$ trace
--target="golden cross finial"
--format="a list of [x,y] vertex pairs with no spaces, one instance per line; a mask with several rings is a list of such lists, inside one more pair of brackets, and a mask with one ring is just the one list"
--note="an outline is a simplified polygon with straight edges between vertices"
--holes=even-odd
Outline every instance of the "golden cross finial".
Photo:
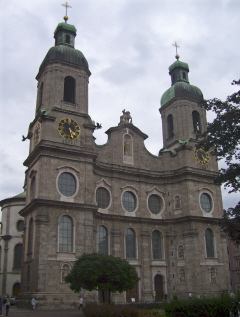
[[68,3],[68,2],[65,3],[61,5],[65,7],[66,7],[66,16],[67,14],[67,10],[68,8],[72,8]]
[[180,47],[176,42],[173,44],[172,44],[176,49],[176,56],[175,56],[177,60],[181,57],[178,55],[177,48]]

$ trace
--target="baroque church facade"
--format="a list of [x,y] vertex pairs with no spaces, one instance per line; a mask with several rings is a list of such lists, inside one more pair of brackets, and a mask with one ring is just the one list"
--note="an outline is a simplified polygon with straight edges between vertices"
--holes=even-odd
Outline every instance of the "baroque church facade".
[[[19,213],[24,219],[22,279],[20,297],[23,303],[33,297],[50,307],[65,307],[74,306],[79,297],[70,290],[64,279],[78,257],[85,253],[99,252],[127,259],[136,269],[140,280],[133,290],[122,294],[113,294],[112,299],[116,303],[130,302],[133,297],[137,301],[161,301],[165,293],[170,297],[175,296],[201,295],[205,293],[213,294],[230,289],[226,238],[218,224],[223,212],[220,186],[212,183],[218,172],[216,158],[212,152],[206,152],[198,146],[198,136],[206,127],[206,111],[201,105],[203,95],[200,89],[190,84],[188,76],[189,69],[188,64],[177,59],[169,68],[171,87],[162,95],[160,109],[163,131],[163,147],[158,156],[149,153],[144,144],[147,135],[134,125],[129,111],[124,110],[115,126],[109,128],[106,132],[108,139],[107,144],[97,145],[93,133],[97,126],[88,113],[88,87],[90,72],[86,58],[75,46],[76,28],[72,25],[64,22],[59,23],[54,33],[55,45],[49,50],[40,66],[37,76],[38,85],[35,117],[30,124],[27,137],[30,141],[30,152],[24,164],[27,168],[25,185],[26,191],[26,203]],[[97,291],[90,292],[82,291],[81,295],[85,301],[102,301]]]

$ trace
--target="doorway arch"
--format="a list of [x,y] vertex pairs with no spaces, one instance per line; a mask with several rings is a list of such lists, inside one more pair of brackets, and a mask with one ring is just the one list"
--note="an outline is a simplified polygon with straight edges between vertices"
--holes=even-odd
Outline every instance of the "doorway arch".
[[155,298],[156,303],[157,302],[162,301],[163,297],[163,276],[158,274],[156,276],[155,274],[154,281]]
[[20,292],[20,285],[21,287],[20,283],[17,282],[13,285],[12,290],[12,295],[16,297],[18,297],[18,296]]

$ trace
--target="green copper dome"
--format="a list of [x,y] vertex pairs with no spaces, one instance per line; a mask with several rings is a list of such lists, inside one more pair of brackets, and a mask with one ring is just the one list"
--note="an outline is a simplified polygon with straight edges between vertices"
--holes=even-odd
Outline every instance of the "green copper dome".
[[39,70],[41,70],[42,66],[46,63],[52,61],[59,61],[69,63],[74,65],[83,67],[88,69],[88,63],[82,52],[71,47],[70,47],[63,45],[59,45],[51,48],[50,48],[43,61],[41,65]]
[[43,61],[40,66],[39,71],[40,71],[44,64],[48,62],[55,61],[65,62],[74,65],[86,68],[88,69],[88,63],[82,52],[74,48],[75,43],[75,39],[77,30],[74,25],[69,24],[64,22],[58,24],[54,33],[55,42],[55,46],[50,48]]
[[175,98],[182,97],[190,98],[199,101],[203,101],[203,96],[202,92],[198,87],[191,85],[190,85],[188,77],[189,68],[188,64],[181,61],[177,60],[169,67],[169,73],[171,77],[172,85],[162,96],[161,101],[161,107],[168,103],[170,101]]

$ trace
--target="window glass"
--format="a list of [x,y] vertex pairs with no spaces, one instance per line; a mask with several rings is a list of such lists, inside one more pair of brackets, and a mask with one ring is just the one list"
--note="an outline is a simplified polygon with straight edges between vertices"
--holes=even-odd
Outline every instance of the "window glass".
[[72,252],[73,250],[73,228],[72,219],[68,216],[63,216],[60,221],[59,238],[59,251],[62,252]]
[[58,179],[58,188],[61,194],[68,197],[74,195],[76,191],[76,180],[74,176],[71,173],[65,172],[61,174]]
[[108,254],[108,238],[107,229],[103,226],[99,226],[98,229],[98,253],[103,254]]
[[200,117],[200,115],[195,109],[192,113],[193,127],[195,133],[201,133]]
[[110,202],[110,195],[107,189],[103,187],[98,187],[100,188],[97,188],[96,194],[96,198],[97,204],[99,208],[105,209],[109,206]]
[[64,82],[64,101],[71,103],[75,103],[75,79],[73,77],[69,76],[66,76]]
[[153,194],[149,196],[148,201],[148,205],[149,209],[151,212],[151,213],[155,214],[159,214],[160,212],[161,205],[160,201],[160,197],[158,195],[154,194]]
[[136,244],[135,233],[132,229],[128,228],[126,231],[125,236],[126,254],[126,258],[136,258]]
[[133,212],[136,208],[136,199],[135,195],[131,192],[129,191],[125,191],[122,197],[122,201],[124,209],[129,212]]
[[22,258],[23,246],[22,244],[18,244],[15,246],[14,253],[14,268],[17,269],[21,269],[22,265]]
[[33,200],[35,198],[36,190],[36,178],[34,175],[31,180],[30,191],[30,200]]
[[153,259],[156,260],[162,259],[162,252],[161,243],[162,245],[161,237],[161,233],[159,231],[155,230],[152,233],[152,251]]
[[24,221],[23,220],[19,220],[17,223],[17,230],[19,231],[23,231],[24,229]]
[[28,233],[28,253],[31,253],[32,252],[33,236],[33,219],[31,218],[29,222]]
[[208,213],[210,212],[212,208],[212,204],[210,195],[206,193],[202,193],[200,197],[200,203],[201,207],[204,212]]
[[213,233],[211,229],[207,229],[205,230],[205,234],[206,250],[207,258],[213,258],[215,257],[214,250],[214,242]]

